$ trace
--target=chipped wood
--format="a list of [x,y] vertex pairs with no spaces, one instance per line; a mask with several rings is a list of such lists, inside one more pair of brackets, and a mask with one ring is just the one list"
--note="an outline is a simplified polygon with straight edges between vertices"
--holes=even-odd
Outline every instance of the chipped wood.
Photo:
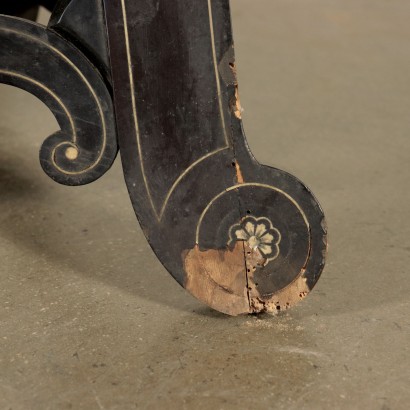
[[231,104],[232,110],[234,114],[237,119],[242,119],[243,108],[242,108],[239,96],[239,89],[237,85],[235,88],[235,95],[233,99]]
[[[322,210],[309,190],[288,173],[258,164],[250,153],[242,128],[242,113],[230,21],[229,0],[196,2],[194,7],[189,0],[160,1],[159,8],[141,0],[122,0],[120,8],[112,2],[105,2],[119,138],[125,175],[134,207],[145,233],[156,253],[177,281],[201,301],[222,312],[232,315],[278,310],[293,304],[316,283],[322,269],[326,235],[320,223],[323,218]],[[306,277],[306,288],[297,277]]]
[[245,181],[239,164],[238,161],[235,161],[234,163],[236,171],[236,179],[238,184],[243,184]]
[[[232,315],[265,312],[277,312],[289,308],[307,295],[320,277],[324,264],[327,246],[327,231],[322,209],[307,187],[289,173],[259,164],[251,154],[244,135],[228,0],[212,0],[193,2],[189,0],[160,1],[156,4],[142,0],[91,0],[78,2],[67,0],[55,9],[48,28],[10,17],[0,17],[0,81],[23,88],[41,98],[54,113],[61,129],[46,140],[40,154],[41,164],[49,176],[62,184],[77,185],[93,181],[109,169],[117,152],[117,129],[122,162],[130,197],[144,233],[158,257],[177,281],[201,301],[222,312]],[[114,119],[113,101],[115,106],[116,125]]]
[[249,313],[249,304],[248,300],[246,274],[244,264],[244,252],[243,245],[237,241],[233,249],[215,250],[209,250],[201,251],[198,246],[188,252],[184,258],[184,267],[186,272],[185,287],[190,292],[196,297],[215,309],[230,315],[237,315],[245,313]]

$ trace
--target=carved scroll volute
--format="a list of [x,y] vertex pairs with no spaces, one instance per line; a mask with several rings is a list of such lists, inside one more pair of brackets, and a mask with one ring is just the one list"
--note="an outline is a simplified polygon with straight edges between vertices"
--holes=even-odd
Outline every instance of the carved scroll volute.
[[45,172],[55,181],[67,185],[81,185],[89,183],[97,179],[109,169],[113,162],[117,153],[117,144],[112,99],[103,79],[95,67],[76,48],[63,38],[42,26],[27,21],[0,15],[0,82],[16,86],[34,94],[48,106],[56,118],[61,129],[44,141],[40,153],[40,162]]
[[177,281],[199,299],[218,310],[233,315],[286,309],[305,297],[315,284],[323,269],[326,250],[326,230],[323,212],[310,190],[295,177],[280,170],[260,165],[250,153],[243,133],[236,77],[229,6],[228,0],[123,0],[113,1],[106,0],[105,4],[120,147],[126,180],[134,207],[148,240],[159,258]]

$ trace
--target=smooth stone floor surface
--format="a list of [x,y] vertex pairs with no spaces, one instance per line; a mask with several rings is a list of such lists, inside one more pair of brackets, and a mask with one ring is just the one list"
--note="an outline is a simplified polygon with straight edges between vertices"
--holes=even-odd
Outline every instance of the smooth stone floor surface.
[[277,317],[264,316],[231,318],[207,309],[178,286],[153,255],[137,223],[124,185],[119,158],[110,173],[89,187],[70,188],[57,185],[44,175],[38,162],[38,151],[43,139],[58,128],[48,109],[28,94],[4,85],[0,86],[0,410],[205,409],[368,409],[385,410],[408,409],[410,400],[410,273],[410,1],[398,0],[232,0],[232,7],[241,97],[245,109],[244,120],[250,146],[259,161],[290,171],[309,185],[320,200],[327,214],[330,238],[330,254],[324,274],[312,294],[297,307]]

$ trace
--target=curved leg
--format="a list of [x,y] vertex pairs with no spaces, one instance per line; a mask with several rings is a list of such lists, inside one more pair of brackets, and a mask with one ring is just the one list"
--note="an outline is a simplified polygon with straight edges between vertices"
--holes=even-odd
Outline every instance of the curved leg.
[[115,158],[117,151],[116,131],[111,96],[102,77],[94,66],[85,58],[81,52],[62,37],[50,30],[31,22],[0,15],[0,82],[13,85],[34,94],[48,106],[55,116],[62,129],[46,139],[40,151],[40,159],[43,169],[53,180],[66,185],[80,185],[89,183],[97,179],[109,169]]
[[109,1],[105,2],[119,139],[126,181],[137,216],[150,243],[159,258],[177,281],[199,299],[216,309],[232,315],[286,309],[306,296],[316,283],[323,269],[326,249],[326,230],[323,213],[318,203],[306,186],[293,176],[280,170],[260,165],[249,151],[242,128],[228,0],[185,0],[163,1],[127,0]]

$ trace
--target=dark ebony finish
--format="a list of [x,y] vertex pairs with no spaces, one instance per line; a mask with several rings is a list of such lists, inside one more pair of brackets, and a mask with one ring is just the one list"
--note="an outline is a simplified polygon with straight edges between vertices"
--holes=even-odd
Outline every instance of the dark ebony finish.
[[105,21],[104,9],[102,0],[61,0],[54,9],[50,22],[48,27],[61,35],[68,40],[74,45],[94,64],[108,81],[110,78],[110,74],[108,50],[107,39],[107,31]]
[[146,236],[158,257],[177,281],[199,299],[216,309],[231,315],[287,309],[308,294],[318,280],[324,266],[327,242],[324,215],[318,203],[306,186],[293,176],[280,170],[260,165],[251,154],[243,133],[228,0],[103,0],[61,0],[55,9],[48,29],[34,24],[8,17],[0,17],[0,81],[21,87],[39,96],[53,111],[62,130],[45,141],[40,156],[43,168],[56,181],[70,185],[87,183],[99,177],[110,167],[117,150],[111,98],[106,86],[113,83],[118,134],[125,176],[133,206]]
[[0,15],[0,82],[10,84],[26,90],[40,98],[53,112],[62,130],[46,139],[40,153],[41,164],[46,173],[57,182],[68,185],[81,185],[94,181],[109,169],[117,153],[117,145],[111,97],[100,74],[79,51],[63,38],[42,26],[26,21]]
[[147,237],[156,254],[178,282],[200,299],[214,308],[229,314],[283,310],[305,296],[314,286],[323,268],[326,248],[326,230],[322,210],[309,190],[294,177],[280,170],[260,165],[250,153],[242,129],[228,0],[176,0],[172,1],[121,0],[105,2],[119,139],[125,176],[136,213]]

